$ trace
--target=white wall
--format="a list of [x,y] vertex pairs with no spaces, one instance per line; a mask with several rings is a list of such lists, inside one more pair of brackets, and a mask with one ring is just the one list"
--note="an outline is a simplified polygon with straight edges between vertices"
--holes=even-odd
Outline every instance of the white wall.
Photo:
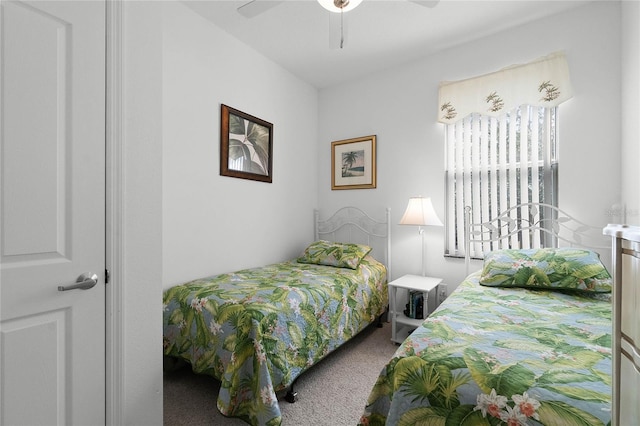
[[[317,139],[317,90],[226,33],[178,2],[165,2],[163,17],[163,286],[168,287],[190,279],[289,259],[298,255],[313,238],[313,212],[317,199],[317,160],[314,155]],[[219,176],[220,104],[224,104],[273,123],[273,184]]]
[[[444,218],[444,126],[437,123],[437,88],[440,81],[461,79],[490,72],[512,64],[524,63],[558,50],[564,50],[567,54],[575,97],[560,106],[560,208],[590,224],[602,226],[611,221],[610,209],[620,198],[620,53],[620,4],[616,2],[596,2],[589,5],[437,53],[412,64],[401,64],[384,72],[321,91],[319,101],[319,204],[322,209],[332,210],[341,205],[352,204],[379,211],[388,205],[392,210],[392,221],[397,224],[411,195],[432,196],[437,213]],[[368,190],[330,191],[330,141],[370,134],[378,134],[378,189]],[[409,272],[420,274],[420,240],[415,227],[394,225],[392,229],[393,279]],[[465,275],[462,260],[443,257],[443,228],[428,228],[426,232],[427,248],[427,274],[445,278],[450,292]]]
[[634,225],[640,225],[640,92],[640,1],[622,1],[622,88],[622,139],[622,191],[621,206],[626,207],[626,223]]

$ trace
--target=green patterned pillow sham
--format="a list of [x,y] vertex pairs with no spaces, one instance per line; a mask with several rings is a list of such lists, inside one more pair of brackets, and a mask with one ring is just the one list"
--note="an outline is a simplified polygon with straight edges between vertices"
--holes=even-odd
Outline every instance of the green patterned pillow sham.
[[611,276],[601,262],[598,254],[590,250],[571,248],[556,248],[554,249],[528,249],[518,250],[512,249],[492,251],[485,256],[484,263],[480,279],[480,285],[499,287],[518,287],[555,290],[568,290],[580,292],[599,293],[606,293],[611,292],[612,284]]
[[302,256],[297,259],[297,262],[302,263],[325,265],[343,268],[357,269],[361,261],[373,248],[365,245],[350,243],[345,243],[331,242],[323,240],[319,240],[309,245],[306,249]]

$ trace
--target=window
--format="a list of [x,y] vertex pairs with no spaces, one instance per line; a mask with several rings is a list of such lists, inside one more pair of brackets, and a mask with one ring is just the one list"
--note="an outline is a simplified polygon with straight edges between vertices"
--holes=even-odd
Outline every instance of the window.
[[[454,123],[446,124],[445,176],[446,186],[445,254],[451,256],[464,256],[464,230],[465,206],[472,207],[472,221],[476,223],[486,221],[509,208],[522,203],[544,203],[557,206],[557,107],[551,107],[524,105],[498,117],[473,113]],[[471,257],[481,257],[482,253],[475,253],[472,248]]]
[[[471,207],[472,223],[485,222],[518,205],[526,203],[541,203],[558,206],[557,188],[558,170],[557,145],[557,106],[573,97],[567,60],[563,52],[555,52],[526,64],[513,65],[491,73],[462,80],[440,83],[438,121],[445,125],[446,154],[445,163],[446,206],[445,225],[445,255],[463,257],[465,248],[464,231],[465,207]],[[541,220],[554,219],[542,216],[546,213],[535,208],[523,207],[505,221],[529,219],[539,214]],[[482,257],[483,248],[471,245],[470,257]],[[532,247],[541,244],[539,237],[523,236],[523,240],[530,239]]]

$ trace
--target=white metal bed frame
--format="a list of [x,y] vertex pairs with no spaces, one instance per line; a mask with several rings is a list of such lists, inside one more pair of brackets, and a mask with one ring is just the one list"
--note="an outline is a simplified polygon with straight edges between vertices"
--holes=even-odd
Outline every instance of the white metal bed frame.
[[481,259],[486,252],[499,249],[525,249],[543,247],[556,247],[565,246],[582,247],[598,251],[603,255],[607,255],[610,250],[606,240],[602,235],[602,227],[588,225],[576,219],[555,206],[542,203],[522,203],[514,206],[498,214],[494,218],[481,222],[473,223],[473,213],[471,207],[465,207],[465,221],[464,225],[465,245],[465,268],[468,276],[471,258]]
[[319,210],[314,210],[315,222],[315,240],[323,239],[338,242],[365,244],[372,247],[371,255],[386,266],[388,281],[391,277],[391,231],[390,208],[386,208],[385,220],[381,221],[374,219],[362,210],[356,207],[348,206],[339,209],[327,219],[321,220]]

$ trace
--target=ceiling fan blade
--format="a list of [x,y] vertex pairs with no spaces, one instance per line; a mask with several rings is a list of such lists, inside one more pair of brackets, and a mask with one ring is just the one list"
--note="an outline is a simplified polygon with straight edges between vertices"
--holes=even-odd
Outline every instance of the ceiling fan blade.
[[263,13],[272,8],[283,2],[285,0],[252,0],[248,2],[237,8],[237,11],[242,15],[247,18],[252,18],[258,15]]
[[439,0],[408,0],[414,3],[418,4],[425,7],[432,8],[436,6],[439,2]]

